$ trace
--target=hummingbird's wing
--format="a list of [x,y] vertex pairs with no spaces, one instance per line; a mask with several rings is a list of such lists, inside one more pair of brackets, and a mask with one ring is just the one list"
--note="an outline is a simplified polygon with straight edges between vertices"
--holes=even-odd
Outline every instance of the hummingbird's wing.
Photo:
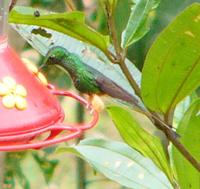
[[128,102],[134,105],[137,105],[138,103],[137,99],[135,99],[132,95],[128,93],[115,83],[108,78],[104,76],[100,75],[99,75],[96,77],[96,81],[98,85],[102,92],[103,92],[114,98],[120,99],[124,101]]

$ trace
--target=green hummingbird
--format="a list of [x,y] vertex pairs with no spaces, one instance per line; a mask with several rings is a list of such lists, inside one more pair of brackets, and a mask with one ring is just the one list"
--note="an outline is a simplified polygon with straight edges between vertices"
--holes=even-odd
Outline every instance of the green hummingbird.
[[100,96],[106,94],[114,98],[116,98],[126,102],[128,102],[134,105],[137,105],[138,101],[130,94],[114,82],[108,78],[98,71],[94,69],[88,65],[85,65],[82,61],[80,57],[75,54],[68,52],[65,48],[58,46],[49,50],[44,61],[44,63],[42,67],[45,66],[50,65],[54,65],[59,67],[65,70],[70,76],[73,82],[76,89],[82,93],[89,95],[92,98],[93,95],[98,95]]

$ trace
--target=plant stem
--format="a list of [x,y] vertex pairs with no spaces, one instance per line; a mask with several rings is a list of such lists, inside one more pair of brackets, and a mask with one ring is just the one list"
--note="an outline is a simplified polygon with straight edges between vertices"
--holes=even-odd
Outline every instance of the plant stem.
[[5,169],[5,159],[6,153],[4,152],[0,152],[0,189],[1,189],[1,186],[3,186],[4,175]]
[[[166,136],[185,158],[200,172],[200,164],[185,147],[178,139],[178,135],[177,137],[175,133],[171,128],[171,125],[166,124],[165,122],[161,120],[158,116],[150,112],[148,113],[152,116],[148,116],[149,118],[151,117],[154,121],[156,127],[164,132]],[[132,80],[132,82],[129,81],[131,85],[135,91],[140,91],[139,87],[134,88],[136,87],[131,83],[136,83],[132,76],[127,67],[126,68],[127,69],[123,70],[123,71],[128,80]],[[141,96],[136,93],[140,98]],[[124,67],[121,66],[122,69],[124,69]],[[139,93],[140,95],[140,92]]]
[[141,98],[141,92],[139,87],[136,82],[132,77],[132,76],[127,67],[125,63],[125,61],[121,61],[119,65],[124,74],[128,80],[130,84],[134,90],[136,95]]
[[[76,171],[77,184],[76,188],[79,189],[86,189],[86,177],[85,162],[84,160],[78,157],[77,156],[76,161],[77,166]],[[77,112],[77,117],[76,119],[79,124],[83,123],[84,119],[84,110],[83,106],[79,103],[77,103],[77,108],[76,106]],[[73,11],[77,9],[79,10],[83,10],[84,8],[82,0],[76,0],[74,3],[73,0],[65,0],[65,2],[71,3],[71,10],[73,10]],[[85,137],[83,135],[76,141],[78,142]]]
[[[77,167],[76,171],[77,185],[77,189],[86,189],[86,177],[85,164],[84,160],[81,160],[83,159],[77,157],[76,160]],[[77,118],[76,118],[78,123],[83,123],[84,119],[84,110],[83,106],[78,103],[76,109],[77,109],[76,113],[77,111]],[[77,141],[78,142],[82,139],[84,138],[83,134]]]
[[115,27],[114,14],[114,12],[110,6],[109,2],[107,0],[105,3],[106,12],[107,12],[108,21],[108,25],[110,33],[111,39],[115,48],[117,58],[116,56],[116,60],[120,60],[118,59],[122,56],[120,55],[121,53],[121,47],[120,47],[118,39],[117,34]]
[[[168,139],[191,164],[200,172],[200,164],[197,159],[195,159],[192,155],[179,140],[178,137],[174,131],[172,130],[171,125],[172,124],[168,125],[168,122],[172,122],[171,121],[171,116],[167,116],[166,120],[167,122],[163,121],[156,113],[149,111],[145,111],[141,108],[138,106],[144,113],[153,122],[158,129],[162,130]],[[110,11],[109,8],[108,3],[105,3],[106,7],[108,20],[108,24],[113,43],[116,53],[116,58],[115,56],[116,61],[120,67],[130,84],[134,90],[136,95],[142,100],[141,97],[141,91],[134,78],[131,74],[126,65],[125,60],[126,54],[126,50],[123,50],[120,45],[117,38],[117,35],[114,18],[114,10]],[[111,12],[112,14],[109,13]]]
[[153,116],[153,118],[155,122],[155,124],[157,127],[158,128],[164,132],[167,137],[172,143],[182,154],[200,173],[200,164],[190,153],[185,147],[179,140],[178,138],[175,134],[172,129],[167,129],[168,125],[166,124],[156,116]]
[[117,61],[119,65],[124,74],[127,78],[130,84],[135,91],[136,95],[139,95],[137,96],[141,97],[140,89],[136,82],[132,77],[132,76],[127,67],[125,63],[125,52],[122,52],[122,50],[119,44],[118,37],[117,39],[117,34],[115,25],[114,14],[114,10],[112,10],[111,12],[110,7],[108,2],[105,3],[106,7],[108,20],[108,24],[110,33],[113,43],[116,53],[116,63]]
[[75,11],[76,9],[76,8],[72,0],[65,0],[66,7],[68,7],[70,11]]
[[11,11],[16,4],[17,2],[17,0],[12,0],[9,8],[9,11]]
[[164,118],[165,122],[169,125],[172,125],[173,121],[173,117],[175,109],[173,108],[169,110],[168,110],[164,116]]
[[84,160],[80,159],[82,158],[77,158],[76,163],[77,161],[77,189],[86,189],[86,185],[85,180],[86,182],[86,177],[85,172],[86,174],[85,168],[85,164]]

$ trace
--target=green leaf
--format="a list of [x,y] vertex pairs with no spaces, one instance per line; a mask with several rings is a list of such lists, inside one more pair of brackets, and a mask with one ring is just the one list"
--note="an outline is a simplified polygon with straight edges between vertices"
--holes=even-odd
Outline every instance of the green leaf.
[[109,10],[107,11],[110,11],[111,14],[114,12],[117,4],[118,0],[101,0],[101,2],[105,5],[106,5]]
[[127,22],[128,22],[131,10],[130,0],[118,0],[117,4],[116,5],[114,14],[115,22],[115,27],[117,35],[118,41],[121,42],[121,35],[125,28],[126,28]]
[[173,127],[176,128],[177,128],[177,124],[178,126],[183,117],[186,111],[187,111],[191,104],[191,99],[189,95],[188,97],[183,100],[182,102],[177,105],[175,111],[174,110],[173,123]]
[[4,174],[3,184],[5,189],[9,188],[10,189],[15,189],[15,185],[14,172],[11,170],[6,170]]
[[56,14],[54,13],[48,14],[44,11],[40,11],[40,16],[35,16],[34,13],[36,9],[35,9],[28,7],[15,7],[11,12],[9,16],[9,22],[16,23],[31,25],[35,25],[44,27],[59,31],[68,35],[84,42],[86,42],[93,45],[97,47],[103,51],[106,52],[109,44],[109,37],[107,36],[102,35],[96,31],[85,24],[85,18],[83,13],[81,12],[62,13]]
[[151,16],[150,15],[151,11],[155,9],[159,5],[160,1],[161,0],[132,0],[133,2],[133,4],[131,14],[129,18],[129,20],[125,29],[123,33],[122,34],[122,47],[125,48],[129,46],[137,41],[143,37],[150,29]]
[[[6,165],[5,174],[5,184],[7,184],[9,188],[15,187],[15,177],[23,189],[30,189],[30,185],[29,181],[23,171],[22,168],[21,163],[22,165],[22,160],[26,157],[27,153],[25,152],[11,152],[6,154],[6,162],[5,162],[7,166]],[[10,187],[9,186],[10,184]]]
[[29,181],[23,172],[22,168],[20,167],[22,166],[17,166],[16,164],[16,172],[15,172],[17,180],[18,180],[20,184],[23,189],[31,189],[30,182]]
[[67,151],[73,152],[79,156],[81,155],[82,158],[88,162],[98,171],[102,173],[107,177],[127,187],[137,189],[146,188],[151,189],[155,189],[155,187],[161,189],[170,189],[172,188],[169,182],[165,176],[149,159],[144,157],[136,151],[132,149],[124,143],[119,142],[115,142],[101,139],[88,139],[83,141],[78,145],[74,146],[70,148],[64,148],[58,149],[58,152],[69,152]]
[[[189,151],[196,159],[200,161],[200,131],[199,127],[200,123],[200,100],[196,100],[191,106],[184,116],[178,127],[177,131],[181,137],[180,139],[181,141]],[[186,189],[190,188],[195,189],[199,189],[200,183],[200,174],[180,153],[175,147],[173,147],[172,152],[173,161],[177,174],[178,179],[180,186],[181,189]]]
[[108,0],[110,5],[113,5],[111,6],[115,7],[118,1],[119,0]]
[[40,157],[41,156],[37,153],[33,152],[32,154],[34,159],[37,163],[41,170],[44,176],[46,183],[49,184],[52,178],[56,168],[59,162],[59,161],[55,159],[49,160],[46,156]]
[[[47,38],[39,33],[31,33],[31,31],[38,28],[38,26],[34,26],[18,24],[11,24],[14,28],[30,45],[38,51],[44,56],[45,56],[50,49],[56,46],[61,46],[67,49],[69,52],[74,53],[82,59],[84,64],[91,66],[94,69],[100,72],[126,91],[134,96],[142,107],[144,106],[140,99],[135,94],[132,88],[121,70],[119,66],[110,62],[103,52],[94,46],[83,43],[78,40],[68,36],[60,32],[55,31],[42,27],[40,27],[41,30],[51,37]],[[131,74],[135,76],[137,84],[140,85],[141,75],[140,71],[136,68],[134,64],[127,59],[126,60],[126,64]]]
[[199,12],[200,8],[200,4],[195,3],[178,16],[161,34],[157,39],[149,51],[145,62],[143,70],[142,87],[142,95],[144,103],[152,110],[167,113],[174,109],[177,104],[185,97],[191,93],[200,83],[200,37],[199,32],[200,34],[200,14]]
[[127,109],[117,106],[111,106],[107,108],[107,109],[112,119],[120,133],[120,134],[126,143],[141,153],[145,156],[149,158],[166,174],[169,179],[173,182],[173,177],[163,146],[160,140],[157,136],[155,136],[153,132],[149,133],[152,129],[156,132],[156,129],[148,118],[146,118],[143,114]]

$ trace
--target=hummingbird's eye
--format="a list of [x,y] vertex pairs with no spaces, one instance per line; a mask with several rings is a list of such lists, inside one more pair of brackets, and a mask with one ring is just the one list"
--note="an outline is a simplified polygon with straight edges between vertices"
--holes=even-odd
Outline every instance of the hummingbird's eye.
[[51,55],[49,58],[49,59],[53,64],[56,60],[56,59],[55,55]]

